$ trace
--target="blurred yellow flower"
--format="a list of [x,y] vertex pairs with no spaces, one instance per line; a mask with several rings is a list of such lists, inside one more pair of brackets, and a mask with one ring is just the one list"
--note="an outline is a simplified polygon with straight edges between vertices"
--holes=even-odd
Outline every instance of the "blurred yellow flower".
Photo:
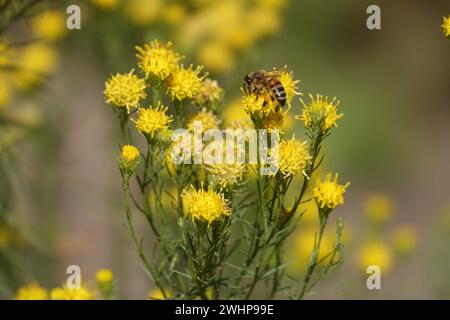
[[66,23],[66,17],[62,11],[56,10],[55,9],[51,10],[45,11],[37,16],[32,20],[32,28],[36,36],[44,40],[51,41],[55,41],[60,39],[65,36],[67,32]]
[[46,289],[42,288],[39,284],[35,283],[26,286],[24,286],[19,289],[15,298],[17,300],[47,300],[48,298],[48,293]]
[[187,14],[186,9],[181,3],[171,3],[164,7],[163,14],[163,20],[169,24],[174,25],[179,23],[184,19]]
[[[293,266],[295,268],[299,268],[301,272],[306,268],[307,264],[312,252],[317,236],[317,232],[313,227],[309,227],[299,231],[295,239],[294,254],[296,260]],[[327,255],[333,251],[334,244],[334,240],[332,235],[326,232],[323,235],[319,252],[318,257],[318,261],[325,258]]]
[[131,22],[138,26],[145,26],[150,24],[156,20],[159,16],[161,11],[161,6],[162,2],[159,0],[128,0],[124,2],[125,6],[124,10],[126,14],[129,18]]
[[200,76],[200,73],[204,67],[198,66],[194,70],[192,64],[188,68],[180,67],[169,77],[167,82],[168,88],[168,93],[173,100],[183,100],[187,98],[191,99],[195,96],[200,92],[202,86],[202,82],[205,76]]
[[172,116],[167,114],[168,108],[163,106],[159,106],[147,108],[138,108],[138,119],[134,121],[138,130],[142,134],[146,134],[153,137],[164,129],[168,127],[169,123],[172,122]]
[[104,10],[113,10],[117,8],[120,0],[91,0],[91,4],[92,3],[96,6]]
[[375,194],[368,195],[364,201],[363,208],[364,213],[367,218],[372,222],[379,224],[383,224],[390,220],[393,212],[393,204],[390,198],[386,194],[380,193],[373,193]]
[[94,300],[98,294],[94,291],[89,289],[85,286],[84,287],[83,285],[78,288],[68,288],[64,286],[59,288],[55,288],[51,290],[50,295],[51,300]]
[[258,6],[251,9],[247,14],[246,23],[246,27],[254,33],[258,37],[262,37],[270,35],[275,33],[279,31],[281,27],[281,18],[279,14],[273,10],[269,8],[261,6]]
[[236,98],[229,103],[225,105],[224,109],[223,107],[222,117],[224,120],[225,125],[229,126],[233,125],[236,121],[249,121],[250,119],[248,115],[245,111],[242,104],[242,99],[238,98]]
[[97,271],[95,276],[98,284],[108,284],[112,282],[114,277],[113,273],[111,270],[107,269],[101,269]]
[[450,38],[450,15],[447,17],[443,17],[443,22],[441,26],[443,30],[444,35],[448,38]]
[[145,80],[139,78],[133,74],[134,70],[132,70],[126,74],[122,74],[118,73],[112,76],[106,81],[104,93],[106,102],[120,108],[125,107],[129,113],[132,106],[136,108],[139,106],[139,101],[147,97],[145,90],[146,86],[145,84]]
[[232,50],[228,45],[223,42],[219,41],[210,41],[200,45],[198,50],[197,57],[199,63],[207,67],[207,69],[213,72],[218,72],[220,73],[230,71],[234,67],[235,61]]
[[306,104],[301,98],[300,100],[303,106],[303,110],[301,115],[297,115],[296,119],[303,121],[305,128],[310,128],[319,123],[323,121],[321,124],[321,130],[324,132],[335,126],[337,127],[337,121],[343,117],[343,114],[337,114],[337,106],[339,105],[339,101],[334,97],[330,102],[327,97],[317,94],[315,99],[313,95],[309,94],[310,100],[311,100],[309,104]]
[[161,80],[165,79],[173,73],[178,70],[178,63],[183,57],[172,50],[172,43],[168,42],[165,44],[161,44],[158,40],[154,40],[149,45],[145,44],[143,48],[136,46],[137,54],[139,61],[139,66],[145,74],[147,78],[153,76]]
[[317,180],[315,187],[313,189],[313,195],[319,206],[321,208],[333,209],[340,205],[344,204],[344,198],[343,196],[346,190],[350,183],[343,185],[338,184],[338,174],[335,174],[334,180],[332,180],[332,173],[328,173],[326,176],[324,181]]
[[25,89],[40,82],[42,78],[50,74],[56,69],[58,57],[56,50],[53,47],[40,42],[35,42],[25,47],[19,55],[17,69],[13,75],[14,82],[19,88]]
[[225,199],[223,194],[215,192],[210,189],[205,191],[203,187],[197,191],[191,184],[190,188],[184,190],[182,195],[183,199],[183,208],[185,216],[189,218],[193,221],[205,221],[210,225],[215,221],[220,218],[228,216],[231,214],[231,209],[229,206],[229,202]]
[[214,115],[212,111],[207,111],[205,108],[198,113],[191,117],[187,125],[187,127],[190,131],[194,131],[194,122],[201,122],[203,131],[206,131],[210,129],[216,129],[218,128],[221,121],[216,115]]
[[169,291],[165,290],[166,297],[165,297],[160,289],[152,289],[148,294],[148,298],[154,300],[164,300],[169,298],[172,297],[172,293]]
[[393,259],[391,249],[387,245],[380,241],[371,241],[371,242],[364,244],[360,249],[358,256],[358,265],[363,273],[365,273],[368,266],[372,265],[376,265],[380,268],[382,273],[387,273],[392,269]]
[[415,249],[417,242],[417,236],[416,232],[413,228],[409,226],[404,225],[395,229],[393,235],[393,246],[396,252],[402,255],[406,255],[411,253]]
[[0,74],[0,110],[9,104],[12,98],[12,89],[9,84],[9,80],[8,82],[7,79]]
[[199,92],[195,97],[194,99],[197,104],[201,106],[219,101],[222,95],[223,90],[218,84],[216,80],[212,80],[212,79],[207,78],[203,80],[202,85]]
[[286,177],[297,175],[301,173],[306,174],[304,171],[308,163],[311,158],[308,151],[307,142],[302,142],[298,140],[293,136],[292,139],[286,140],[282,140],[279,145],[278,155],[273,155],[278,161],[279,165],[279,169],[285,178]]

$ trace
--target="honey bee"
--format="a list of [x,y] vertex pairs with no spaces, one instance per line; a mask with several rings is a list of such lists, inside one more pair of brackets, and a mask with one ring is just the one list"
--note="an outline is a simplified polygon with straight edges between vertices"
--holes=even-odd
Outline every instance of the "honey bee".
[[285,106],[286,100],[286,93],[284,88],[280,80],[279,81],[280,73],[275,70],[273,71],[259,70],[246,75],[244,79],[244,92],[247,94],[254,93],[257,95],[264,94],[264,91],[268,92],[271,100],[275,102],[281,107]]

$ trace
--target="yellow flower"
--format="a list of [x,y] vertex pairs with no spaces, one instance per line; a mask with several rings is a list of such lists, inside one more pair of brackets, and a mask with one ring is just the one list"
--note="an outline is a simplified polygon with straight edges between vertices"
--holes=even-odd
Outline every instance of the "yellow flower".
[[[261,118],[261,126],[266,129],[270,132],[275,129],[280,130],[278,131],[283,132],[289,128],[289,122],[289,118],[285,116],[285,113],[280,110],[276,111],[278,112],[271,112]],[[285,121],[286,118],[288,121]]]
[[412,228],[408,226],[404,225],[399,227],[394,231],[393,236],[393,244],[394,248],[399,254],[404,255],[410,254],[415,248],[417,243],[417,238],[416,231]]
[[47,290],[43,288],[36,283],[32,283],[32,284],[22,287],[18,290],[15,300],[46,300],[48,299],[48,295]]
[[1,75],[0,76],[0,110],[9,104],[12,98],[12,89],[9,84],[9,82],[6,78]]
[[[128,163],[132,163],[138,159],[140,154],[139,150],[135,147],[131,145],[124,145],[122,148],[121,155],[122,159],[126,162]],[[101,270],[99,271],[104,271],[102,270]]]
[[154,300],[164,300],[168,298],[172,297],[172,293],[169,291],[165,290],[166,297],[165,297],[160,289],[152,289],[148,294],[148,298]]
[[231,164],[215,164],[207,165],[206,169],[209,174],[215,177],[218,181],[219,186],[224,189],[231,188],[240,182],[243,178],[244,172],[245,174],[246,169],[245,165],[236,162]]
[[311,101],[307,106],[301,98],[300,100],[303,106],[303,111],[301,115],[297,115],[295,119],[303,120],[305,128],[311,128],[319,123],[321,125],[320,129],[324,132],[335,126],[337,127],[337,121],[343,117],[343,114],[337,114],[337,106],[339,105],[339,101],[335,98],[328,102],[328,97],[325,97],[322,95],[317,94],[315,99],[311,93],[309,96]]
[[73,288],[71,289],[64,286],[60,288],[55,288],[51,290],[50,294],[50,298],[53,300],[93,300],[95,299],[97,295],[95,291],[88,289],[85,285],[84,287],[83,285],[78,288]]
[[235,61],[232,50],[227,44],[220,41],[215,40],[204,43],[200,46],[197,54],[197,58],[200,63],[205,66],[210,70],[214,72],[222,73],[230,71],[234,67]]
[[231,209],[229,206],[229,202],[225,199],[223,194],[215,192],[210,189],[205,191],[202,186],[201,190],[196,190],[191,184],[190,188],[184,190],[182,195],[183,199],[183,207],[185,216],[188,217],[194,221],[203,221],[208,222],[209,225],[220,218],[228,216],[231,214]]
[[38,42],[31,44],[24,48],[22,52],[19,55],[17,70],[13,75],[15,83],[19,88],[25,89],[40,82],[42,78],[52,73],[56,69],[58,56],[56,50],[51,46]]
[[293,73],[292,71],[288,71],[286,65],[280,72],[280,81],[283,86],[286,93],[286,103],[290,108],[290,105],[293,99],[296,95],[300,95],[300,94],[298,86],[299,80],[294,80],[293,77]]
[[217,116],[212,113],[212,111],[207,111],[204,109],[192,117],[190,119],[187,125],[187,128],[191,131],[195,130],[194,129],[194,122],[201,122],[203,131],[206,131],[210,129],[217,129],[221,121]]
[[272,112],[272,113],[277,111],[278,105],[271,100],[270,93],[262,93],[258,95],[254,93],[244,94],[242,99],[242,103],[244,107],[245,112],[249,114],[254,114],[262,117],[263,116]]
[[169,24],[174,25],[178,23],[184,19],[187,13],[185,8],[182,4],[178,3],[171,3],[173,4],[168,4],[164,9],[163,14],[163,18],[165,22]]
[[188,68],[180,67],[172,74],[167,83],[168,87],[168,94],[171,96],[172,100],[182,100],[188,98],[192,98],[198,94],[201,89],[204,76],[199,76],[200,73],[203,67],[199,66],[194,70],[191,64]]
[[380,224],[386,223],[391,218],[393,210],[393,204],[390,198],[386,195],[382,193],[375,193],[370,195],[365,199],[363,207],[366,217],[372,222]]
[[[310,257],[313,250],[317,235],[317,231],[311,227],[300,230],[294,240],[294,248],[293,252],[294,256],[294,263],[292,267],[298,271],[304,271],[308,263]],[[324,233],[321,243],[318,256],[318,260],[324,259],[326,255],[332,252],[334,244],[333,245],[334,240],[332,235],[328,233]]]
[[96,279],[97,283],[102,284],[108,284],[112,282],[114,277],[112,271],[108,269],[101,269],[96,272]]
[[202,82],[202,85],[199,92],[195,97],[194,100],[198,105],[202,106],[206,104],[213,103],[219,101],[222,95],[223,90],[218,84],[216,80],[212,80],[208,78]]
[[302,173],[306,175],[304,171],[311,157],[309,154],[307,146],[307,142],[301,142],[293,137],[289,140],[282,140],[279,144],[278,156],[274,155],[275,159],[279,161],[279,169],[282,174],[286,177],[293,176]]
[[65,35],[67,31],[66,24],[66,17],[61,11],[57,10],[49,10],[37,16],[32,20],[32,26],[33,30],[37,37],[49,41],[55,41],[61,39]]
[[443,17],[443,24],[441,26],[443,30],[444,35],[448,38],[450,38],[450,15],[447,17]]
[[137,108],[139,106],[139,102],[146,97],[145,88],[145,80],[139,78],[133,74],[134,70],[132,70],[126,74],[117,74],[112,76],[106,81],[104,93],[106,102],[120,108],[126,107],[128,112],[130,112],[130,108],[133,107]]
[[376,265],[380,268],[382,273],[388,273],[391,269],[393,260],[391,250],[387,245],[380,241],[371,241],[363,246],[360,250],[358,257],[358,263],[361,270],[364,274],[366,271],[368,266],[372,265]]
[[93,4],[101,9],[106,10],[112,10],[116,9],[119,3],[119,0],[91,0],[91,1]]
[[278,32],[281,26],[281,19],[279,14],[270,8],[259,6],[250,10],[247,15],[246,20],[246,27],[254,33],[256,37],[262,37]]
[[169,123],[172,122],[172,116],[166,114],[168,108],[160,105],[156,107],[144,108],[138,108],[138,119],[134,121],[138,130],[142,134],[146,134],[153,137],[164,129],[168,128]]
[[250,119],[248,115],[245,111],[242,104],[242,98],[236,98],[224,106],[222,114],[222,118],[224,119],[224,123],[228,126],[232,125],[237,121],[249,121]]
[[127,0],[125,3],[125,11],[126,15],[130,18],[131,22],[138,26],[145,26],[150,24],[156,20],[159,17],[161,8],[161,0]]
[[335,175],[334,180],[332,180],[332,174],[328,173],[324,181],[317,180],[316,185],[313,190],[313,195],[317,202],[320,208],[335,209],[338,205],[342,205],[344,202],[344,198],[343,196],[349,184],[341,185],[337,182],[338,178],[338,174]]
[[169,42],[163,45],[157,40],[150,42],[150,46],[146,44],[143,48],[136,46],[137,54],[139,61],[139,66],[145,74],[147,78],[153,76],[161,80],[164,80],[178,69],[178,63],[183,57],[171,49],[173,43]]

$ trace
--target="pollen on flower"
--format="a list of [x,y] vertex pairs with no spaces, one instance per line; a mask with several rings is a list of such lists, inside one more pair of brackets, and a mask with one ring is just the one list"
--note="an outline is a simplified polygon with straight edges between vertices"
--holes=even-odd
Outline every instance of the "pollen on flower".
[[294,97],[301,94],[298,87],[299,80],[294,80],[293,77],[293,72],[288,70],[286,66],[281,70],[280,74],[280,78],[279,79],[285,91],[286,95],[286,103],[287,103],[289,107]]
[[139,61],[139,66],[147,77],[153,76],[163,81],[178,69],[178,63],[183,57],[172,50],[172,44],[170,41],[164,45],[157,40],[153,40],[149,45],[145,44],[143,48],[136,46],[137,54]]
[[257,95],[254,93],[250,93],[248,94],[244,93],[242,100],[243,107],[245,112],[249,114],[254,114],[262,117],[263,116],[272,112],[276,112],[278,105],[271,100],[270,93],[266,93],[262,92],[263,93]]
[[133,74],[134,70],[132,70],[126,74],[117,74],[112,76],[106,81],[104,93],[106,102],[120,108],[124,107],[127,108],[128,113],[131,107],[138,107],[140,100],[146,98],[145,87],[145,80],[139,78]]
[[206,75],[200,76],[200,73],[204,67],[198,65],[194,70],[191,64],[187,69],[181,66],[168,78],[167,83],[168,87],[167,90],[172,100],[183,100],[187,98],[191,99],[197,95],[200,91],[202,87],[202,82]]
[[341,185],[338,182],[338,175],[337,173],[332,181],[332,174],[328,173],[324,181],[317,180],[317,182],[313,190],[313,195],[320,208],[324,209],[325,208],[329,209],[333,209],[340,205],[344,204],[344,198],[343,196],[349,184]]
[[450,13],[448,17],[443,17],[443,22],[441,26],[443,30],[444,35],[448,38],[450,38]]
[[212,111],[206,111],[206,109],[203,109],[198,113],[191,117],[187,125],[188,129],[193,132],[195,122],[201,122],[202,126],[202,130],[205,131],[211,129],[217,129],[221,121],[216,115],[214,115]]
[[157,107],[143,108],[138,108],[138,119],[134,121],[138,130],[142,134],[146,134],[152,137],[164,129],[168,127],[169,123],[172,122],[172,116],[166,114],[168,107],[158,106]]
[[286,177],[293,176],[302,173],[306,175],[304,171],[311,157],[309,154],[307,146],[307,142],[302,142],[298,140],[293,136],[292,139],[286,140],[282,140],[279,144],[278,151],[278,155],[275,154],[275,159],[278,159],[278,164],[280,172]]
[[215,192],[210,189],[206,190],[202,189],[196,190],[191,184],[191,187],[184,190],[182,195],[183,199],[183,208],[185,216],[195,221],[202,221],[207,222],[209,226],[215,221],[220,218],[228,216],[231,214],[231,209],[227,200],[225,199],[223,194]]
[[282,133],[282,129],[284,120],[284,113],[280,110],[276,111],[278,112],[271,112],[264,116],[261,120],[261,126],[266,129],[270,132],[272,132],[272,130],[278,130]]
[[48,298],[48,294],[46,289],[42,288],[39,284],[35,283],[26,286],[24,286],[19,289],[15,298],[17,300],[47,300]]
[[295,118],[304,122],[305,128],[311,128],[316,124],[320,124],[322,132],[324,132],[335,126],[337,127],[337,121],[343,117],[343,114],[337,114],[337,108],[340,102],[334,97],[330,102],[328,98],[318,94],[314,97],[313,95],[309,94],[310,100],[311,100],[309,104],[306,104],[301,98],[300,100],[303,106],[303,111],[301,115],[294,116]]
[[206,104],[216,102],[220,100],[223,90],[218,84],[216,80],[212,80],[208,78],[206,78],[202,83],[202,85],[199,92],[198,93],[194,98],[195,102],[199,105],[202,106]]

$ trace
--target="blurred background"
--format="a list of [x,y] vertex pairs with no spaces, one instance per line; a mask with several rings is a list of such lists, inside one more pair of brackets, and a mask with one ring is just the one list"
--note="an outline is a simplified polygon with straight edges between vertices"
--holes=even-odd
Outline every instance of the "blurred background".
[[[325,170],[339,171],[341,181],[351,181],[345,205],[332,214],[344,218],[345,263],[339,270],[319,284],[310,298],[343,299],[450,299],[450,252],[447,247],[450,241],[450,150],[448,140],[450,136],[450,75],[450,40],[446,39],[441,28],[442,18],[450,13],[450,1],[413,1],[253,0],[237,1],[191,0],[185,1],[155,0],[17,1],[0,0],[0,297],[7,300],[14,297],[18,287],[35,281],[48,289],[65,282],[67,265],[81,266],[83,280],[93,279],[96,270],[107,267],[115,273],[118,298],[144,299],[153,286],[138,264],[133,247],[123,226],[122,197],[116,159],[120,140],[117,119],[103,99],[104,82],[110,74],[127,71],[136,64],[134,47],[158,38],[162,41],[173,41],[175,49],[185,55],[187,62],[202,65],[225,90],[224,123],[246,117],[240,106],[240,89],[244,75],[252,70],[288,66],[300,81],[300,92],[339,97],[344,118],[326,143]],[[292,264],[292,273],[301,273],[313,245],[317,218],[313,208],[309,208],[288,254],[301,262]],[[382,290],[368,290],[366,286],[366,266],[377,263],[382,269]],[[81,9],[81,30],[69,30],[65,27],[68,4],[78,4]],[[381,30],[368,30],[366,9],[372,3],[381,7]],[[302,136],[301,124],[294,120],[285,122],[284,131]],[[333,245],[332,224],[329,237],[324,239],[324,247]],[[296,102],[290,112],[292,116],[300,113],[300,103]]]

